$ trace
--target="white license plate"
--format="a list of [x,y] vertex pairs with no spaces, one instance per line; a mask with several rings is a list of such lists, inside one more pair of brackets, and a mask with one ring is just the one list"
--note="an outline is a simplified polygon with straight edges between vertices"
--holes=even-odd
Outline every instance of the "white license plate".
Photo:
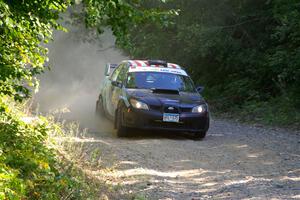
[[177,122],[178,124],[179,120],[179,114],[165,113],[163,115],[163,121],[166,122]]

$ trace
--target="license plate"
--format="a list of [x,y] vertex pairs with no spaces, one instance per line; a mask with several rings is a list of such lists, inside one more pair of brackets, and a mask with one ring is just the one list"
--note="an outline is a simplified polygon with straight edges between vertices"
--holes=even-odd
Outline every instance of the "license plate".
[[178,124],[179,120],[179,114],[165,113],[163,115],[163,121],[166,122],[177,122]]

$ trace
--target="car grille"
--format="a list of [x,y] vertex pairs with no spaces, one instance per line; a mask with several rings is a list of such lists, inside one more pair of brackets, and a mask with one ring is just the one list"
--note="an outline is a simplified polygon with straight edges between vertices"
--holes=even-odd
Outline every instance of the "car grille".
[[152,127],[166,128],[167,130],[167,128],[182,129],[196,129],[198,128],[198,124],[197,123],[193,123],[188,121],[179,123],[168,122],[156,121],[149,121],[149,125]]
[[166,122],[150,120],[149,123],[150,126],[153,127],[158,127],[164,129],[172,128],[177,129],[198,129],[202,126],[199,124],[191,121],[179,122],[181,123]]
[[150,124],[150,126],[163,128],[186,128],[186,124],[182,123],[162,122],[156,121],[152,121],[148,124]]
[[161,111],[161,106],[150,106],[151,110]]
[[[162,111],[166,113],[187,113],[192,111],[192,108],[183,107],[179,108],[174,106],[163,106],[165,107],[157,106],[150,106],[150,109],[153,110],[162,112]],[[174,110],[170,110],[167,108],[172,107],[174,108]]]
[[164,113],[179,113],[179,108],[174,106],[168,105],[166,105],[166,107],[165,105],[163,109]]
[[192,112],[192,108],[180,108],[181,113],[183,113]]

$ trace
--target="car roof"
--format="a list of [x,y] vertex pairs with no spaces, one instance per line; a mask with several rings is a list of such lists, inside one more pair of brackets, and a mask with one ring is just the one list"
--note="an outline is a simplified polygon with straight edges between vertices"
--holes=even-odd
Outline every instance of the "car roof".
[[125,60],[127,61],[122,61],[129,65],[129,72],[158,72],[169,73],[178,74],[186,76],[188,76],[186,72],[177,64],[172,63],[168,63],[164,61],[160,60]]
[[178,64],[170,63],[165,62],[167,61],[157,60],[128,60],[124,62],[126,62],[128,63],[130,67],[152,67],[150,66],[157,67],[170,68],[177,69],[181,69],[181,68]]

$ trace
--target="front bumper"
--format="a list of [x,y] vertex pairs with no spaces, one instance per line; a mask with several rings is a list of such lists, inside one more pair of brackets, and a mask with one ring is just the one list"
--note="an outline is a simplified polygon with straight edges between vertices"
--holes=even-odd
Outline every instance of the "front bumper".
[[123,125],[127,127],[137,128],[142,129],[165,130],[171,131],[190,132],[198,132],[207,131],[209,127],[209,113],[207,112],[199,114],[200,113],[180,113],[180,118],[179,123],[169,122],[163,122],[163,113],[159,111],[151,110],[139,110],[131,108],[127,110],[124,110],[123,115]]

